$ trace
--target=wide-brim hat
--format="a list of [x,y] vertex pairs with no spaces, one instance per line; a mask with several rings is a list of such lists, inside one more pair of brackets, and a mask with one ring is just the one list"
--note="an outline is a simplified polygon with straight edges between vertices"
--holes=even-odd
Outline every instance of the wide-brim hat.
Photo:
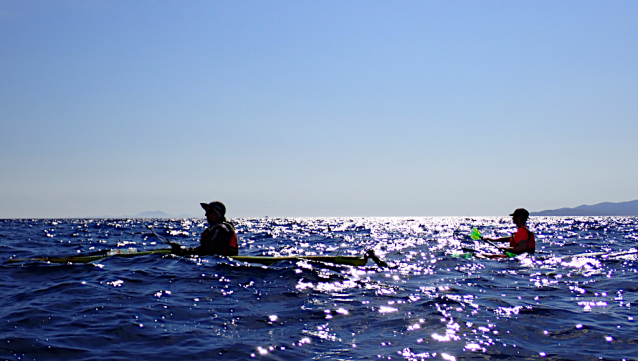
[[214,202],[206,203],[200,203],[201,207],[207,212],[211,211],[215,212],[218,216],[223,217],[224,217],[226,212],[226,208],[224,204],[222,202],[216,201],[212,201]]

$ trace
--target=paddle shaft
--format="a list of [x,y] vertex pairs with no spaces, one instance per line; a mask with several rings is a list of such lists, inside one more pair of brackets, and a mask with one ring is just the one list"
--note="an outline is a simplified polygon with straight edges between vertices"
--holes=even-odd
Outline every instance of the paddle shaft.
[[174,243],[169,240],[165,237],[158,234],[157,234],[151,226],[146,226],[150,229],[154,236],[155,236],[162,241],[163,241],[169,244],[169,245],[173,245]]
[[507,251],[500,248],[497,245],[490,241],[486,239],[481,237],[481,241],[482,240],[494,247],[501,251],[501,252],[509,257],[511,257],[510,256]]

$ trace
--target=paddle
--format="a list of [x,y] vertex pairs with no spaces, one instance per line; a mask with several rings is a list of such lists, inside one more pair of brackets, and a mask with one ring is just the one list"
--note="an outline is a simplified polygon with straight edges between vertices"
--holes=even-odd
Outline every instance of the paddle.
[[170,245],[173,251],[173,253],[178,254],[178,250],[181,251],[181,247],[178,243],[172,242],[167,238],[156,233],[152,227],[151,226],[147,226],[147,227],[153,234],[156,237],[160,240]]
[[368,249],[370,250],[366,250],[365,257],[368,258],[372,259],[379,267],[395,268],[397,267],[391,267],[385,262],[379,259],[376,255],[372,249]]
[[169,244],[172,244],[172,242],[167,239],[167,238],[156,233],[152,227],[151,226],[147,226],[147,227],[152,233],[152,234],[160,240]]
[[509,252],[506,251],[500,248],[492,242],[486,239],[485,240],[479,230],[475,227],[474,227],[470,235],[471,239],[476,240],[480,240],[484,241],[494,247],[498,249],[502,252],[509,257],[516,257],[517,255],[513,253]]

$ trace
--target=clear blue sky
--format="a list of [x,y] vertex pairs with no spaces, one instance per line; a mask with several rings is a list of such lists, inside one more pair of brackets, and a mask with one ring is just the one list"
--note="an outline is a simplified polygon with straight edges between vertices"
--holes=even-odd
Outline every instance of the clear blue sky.
[[505,215],[518,206],[534,210],[638,199],[638,1],[92,1],[1,1],[0,6],[0,217],[63,217],[134,214],[151,209],[174,214],[200,214],[199,201],[225,201],[231,216],[388,216]]

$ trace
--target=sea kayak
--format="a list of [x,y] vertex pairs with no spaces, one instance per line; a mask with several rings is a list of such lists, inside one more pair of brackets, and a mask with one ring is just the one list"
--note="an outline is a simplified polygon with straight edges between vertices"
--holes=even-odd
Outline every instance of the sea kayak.
[[[571,255],[557,256],[537,256],[536,259],[541,261],[553,259],[560,260],[594,257],[599,257],[603,259],[634,254],[638,253],[638,249],[630,249],[630,250],[615,252],[594,252]],[[463,258],[468,259],[472,258],[485,259],[509,259],[497,254],[484,254],[464,248],[462,253],[452,253],[451,256],[455,258]],[[513,256],[508,258],[514,258]]]
[[[24,259],[10,259],[6,262],[13,263],[20,263],[30,261],[35,261],[57,263],[88,263],[110,257],[130,257],[157,254],[170,254],[172,249],[161,249],[146,251],[138,251],[134,248],[111,250],[98,254],[88,255],[77,255],[65,257],[43,257]],[[355,266],[363,266],[367,263],[368,257],[340,256],[230,256],[230,258],[236,261],[269,265],[282,261],[294,261],[305,260]]]

